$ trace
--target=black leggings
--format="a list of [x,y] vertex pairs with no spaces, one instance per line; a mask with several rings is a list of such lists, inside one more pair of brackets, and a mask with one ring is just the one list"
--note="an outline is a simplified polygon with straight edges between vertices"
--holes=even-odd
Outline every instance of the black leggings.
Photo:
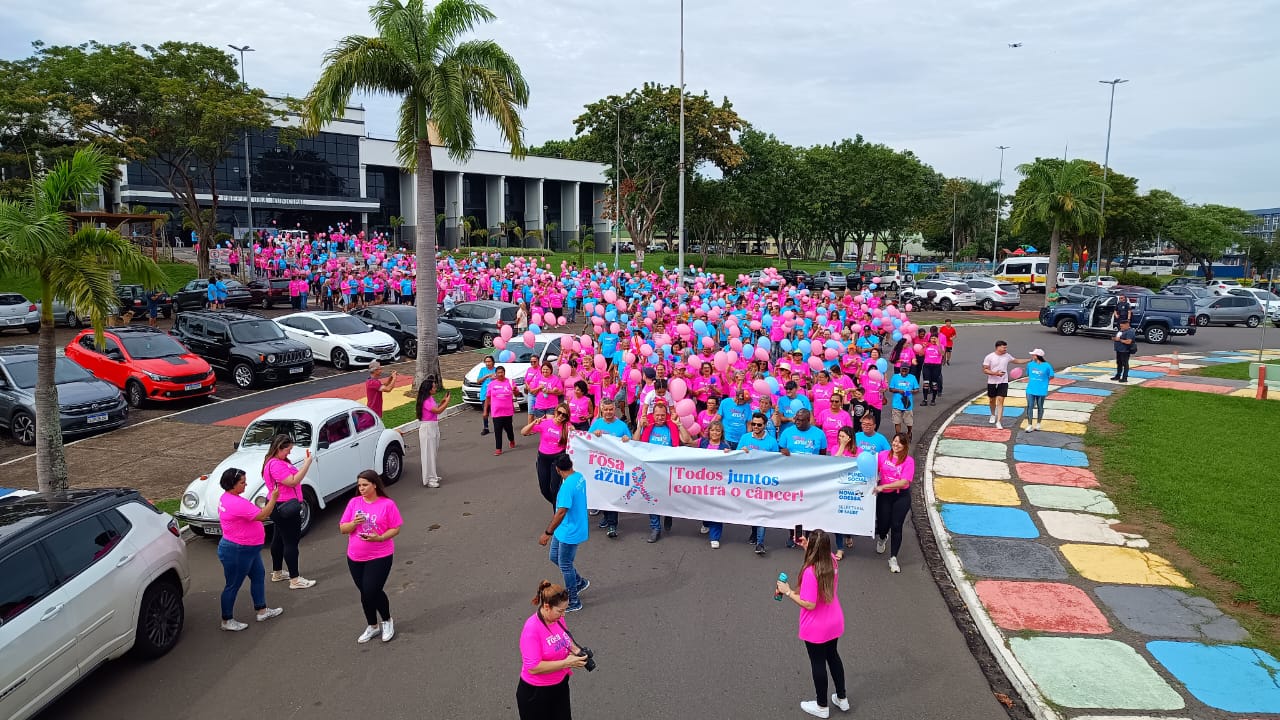
[[502,450],[502,442],[501,438],[504,431],[507,436],[509,443],[514,443],[513,416],[508,416],[502,417],[492,416],[494,438],[495,442],[495,449]]
[[549,454],[538,452],[536,465],[539,488],[542,495],[554,508],[558,492],[562,481],[555,467],[556,460],[563,453]]
[[942,368],[941,364],[925,364],[923,367],[923,374],[924,380],[922,387],[925,400],[932,394],[936,398],[942,387]]
[[1127,349],[1122,352],[1116,352],[1116,376],[1123,379],[1127,379],[1129,372],[1130,357],[1131,353]]
[[516,697],[520,720],[572,720],[570,691],[568,683],[569,677],[567,676],[556,685],[546,686],[534,686],[521,678],[517,686]]
[[360,600],[368,626],[376,625],[378,614],[385,621],[391,620],[389,599],[384,590],[392,565],[393,556],[388,556],[365,561],[356,561],[348,558],[348,565],[352,578],[360,592]]
[[895,558],[898,554],[902,543],[904,522],[911,509],[910,490],[906,489],[898,492],[882,492],[877,495],[876,504],[876,512],[875,533],[877,538],[882,538],[891,533],[891,542],[890,555]]
[[817,702],[820,707],[827,707],[829,702],[827,692],[828,686],[827,681],[828,667],[834,683],[837,697],[842,700],[847,699],[845,683],[845,675],[843,665],[837,649],[838,638],[822,643],[804,642],[811,665],[812,674],[817,698]]
[[301,513],[294,514],[291,519],[282,516],[279,504],[270,515],[273,525],[273,535],[270,550],[273,572],[279,572],[283,566],[287,566],[291,578],[299,577],[299,544],[301,533]]

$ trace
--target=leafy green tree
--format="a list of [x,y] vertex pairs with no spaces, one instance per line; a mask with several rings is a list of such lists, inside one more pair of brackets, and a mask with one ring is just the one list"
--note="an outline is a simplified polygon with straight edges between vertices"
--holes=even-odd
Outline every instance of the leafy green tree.
[[434,133],[452,158],[463,161],[475,148],[474,118],[495,122],[516,156],[524,155],[524,127],[519,111],[528,105],[529,87],[516,61],[492,40],[462,40],[477,24],[493,21],[496,16],[486,7],[472,0],[442,0],[429,10],[422,0],[378,0],[369,11],[377,36],[348,35],[326,54],[322,74],[304,101],[305,127],[313,131],[342,115],[354,91],[402,97],[397,137],[399,161],[416,173],[416,224],[419,235],[415,248],[419,281],[418,296],[428,300],[416,303],[420,351],[416,360],[415,387],[429,376],[441,377],[436,339],[437,307],[430,299],[437,295],[436,259],[438,243],[433,228],[434,193],[431,148]]
[[1170,228],[1169,239],[1186,255],[1199,264],[1206,279],[1210,280],[1214,278],[1212,263],[1218,260],[1229,248],[1245,246],[1246,238],[1243,232],[1257,222],[1257,218],[1244,210],[1214,204],[1187,206]]
[[703,209],[698,220],[701,234],[709,238],[727,218],[721,213],[729,208],[713,209],[709,205],[734,202],[741,213],[740,219],[752,227],[759,238],[772,237],[777,242],[781,258],[791,267],[792,254],[784,232],[800,213],[802,195],[801,150],[759,130],[748,128],[740,135],[739,144],[744,155],[743,159],[725,175],[726,185],[713,183],[700,186],[700,204]]
[[400,229],[405,223],[405,218],[402,216],[394,215],[389,217],[388,222],[393,231],[393,241],[398,248],[399,244]]
[[1019,165],[1017,171],[1024,176],[1015,194],[1011,220],[1014,232],[1018,232],[1029,222],[1039,222],[1050,228],[1048,257],[1049,265],[1046,275],[1046,293],[1056,293],[1061,235],[1065,229],[1080,233],[1097,231],[1102,217],[1100,206],[1102,181],[1094,175],[1088,162],[1081,160],[1066,161],[1038,158],[1035,162]]
[[87,226],[72,232],[73,222],[67,213],[86,193],[94,193],[112,171],[113,159],[95,148],[82,149],[29,184],[26,198],[18,200],[0,200],[0,265],[11,275],[36,279],[40,289],[41,324],[38,337],[37,381],[35,388],[36,474],[41,492],[65,489],[69,483],[61,429],[57,386],[54,382],[56,359],[54,300],[62,300],[89,317],[99,343],[106,320],[119,308],[112,281],[112,271],[129,271],[149,287],[160,287],[166,279],[161,270],[126,239],[112,231]]
[[39,63],[35,57],[14,61],[0,60],[0,198],[17,200],[28,196],[27,189],[32,177],[43,173],[60,161],[71,158],[75,147],[67,131],[65,115],[48,112],[50,99],[39,81]]

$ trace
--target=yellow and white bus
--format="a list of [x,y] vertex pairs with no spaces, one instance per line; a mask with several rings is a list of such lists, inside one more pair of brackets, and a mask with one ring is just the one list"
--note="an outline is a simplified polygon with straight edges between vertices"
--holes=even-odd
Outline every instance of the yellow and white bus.
[[1021,294],[1035,291],[1044,292],[1046,287],[1046,274],[1048,270],[1049,260],[1046,256],[1015,256],[1004,259],[995,269],[994,276],[1000,281],[1017,285]]

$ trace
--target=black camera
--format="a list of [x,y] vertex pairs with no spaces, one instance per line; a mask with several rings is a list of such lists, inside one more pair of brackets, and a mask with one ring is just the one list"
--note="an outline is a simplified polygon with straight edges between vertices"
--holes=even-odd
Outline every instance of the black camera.
[[580,657],[585,657],[586,661],[584,667],[586,671],[591,672],[596,669],[597,665],[596,661],[594,659],[594,653],[588,646],[579,646],[581,651],[575,654]]

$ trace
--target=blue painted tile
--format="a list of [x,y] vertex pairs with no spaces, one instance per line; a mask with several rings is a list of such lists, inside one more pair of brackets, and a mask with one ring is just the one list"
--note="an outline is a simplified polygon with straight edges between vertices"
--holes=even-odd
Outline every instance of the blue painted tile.
[[1082,451],[1025,444],[1014,444],[1014,461],[1064,466],[1079,467],[1088,467],[1089,463],[1086,455]]
[[1128,377],[1142,379],[1152,379],[1165,377],[1166,373],[1162,372],[1158,372],[1135,370],[1131,370]]
[[1156,641],[1147,644],[1147,649],[1189,692],[1206,705],[1229,712],[1269,714],[1280,713],[1280,685],[1275,678],[1280,672],[1280,660],[1261,650],[1235,645],[1207,645],[1199,643]]
[[[977,415],[990,415],[990,411],[987,405],[971,405],[964,410],[964,414]],[[1024,414],[1025,408],[1019,407],[1011,407],[1005,406],[1002,417],[1006,419],[1020,417]]]
[[1078,381],[1087,381],[1095,379],[1096,375],[1074,374],[1058,373],[1055,377],[1062,379]]
[[1099,388],[1092,388],[1073,386],[1064,386],[1057,389],[1057,392],[1105,397],[1111,395],[1113,391]]
[[1025,511],[1017,508],[999,507],[980,505],[943,504],[941,508],[942,518],[949,531],[956,534],[989,537],[1018,538],[1038,538],[1039,533],[1029,514]]

